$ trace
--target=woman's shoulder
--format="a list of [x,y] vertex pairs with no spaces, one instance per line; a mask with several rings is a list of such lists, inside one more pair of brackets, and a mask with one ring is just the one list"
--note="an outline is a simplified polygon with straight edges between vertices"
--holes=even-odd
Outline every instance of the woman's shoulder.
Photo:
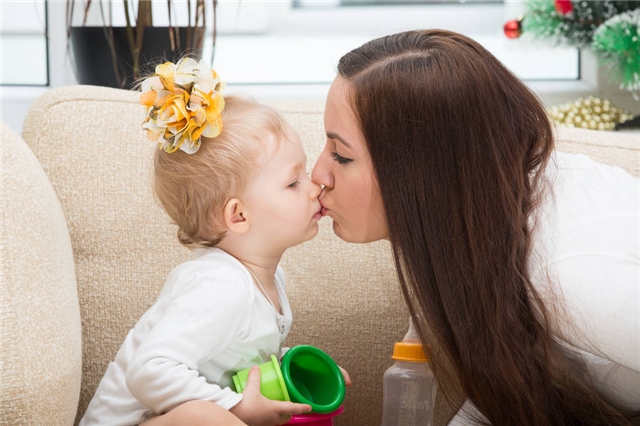
[[[637,230],[640,219],[640,181],[620,168],[608,166],[597,162],[583,155],[576,155],[556,152],[552,158],[547,173],[549,185],[546,197],[535,217],[534,236],[534,251],[544,255],[542,263],[546,265],[563,260],[594,258],[621,259],[625,261],[630,258],[635,259],[640,255],[637,243]],[[592,267],[602,267],[595,262]]]
[[551,227],[558,226],[566,229],[567,224],[570,228],[582,224],[586,226],[603,221],[610,221],[613,217],[627,216],[637,214],[640,201],[640,180],[620,168],[602,164],[584,155],[570,154],[556,151],[549,162],[545,175],[546,188],[545,193],[545,200],[541,206],[539,211],[541,215],[538,225],[542,227]]
[[570,191],[579,189],[584,192],[608,194],[629,193],[637,198],[640,185],[640,180],[621,168],[601,163],[583,154],[572,154],[559,151],[555,151],[549,164],[547,176],[551,181],[555,190],[564,189]]

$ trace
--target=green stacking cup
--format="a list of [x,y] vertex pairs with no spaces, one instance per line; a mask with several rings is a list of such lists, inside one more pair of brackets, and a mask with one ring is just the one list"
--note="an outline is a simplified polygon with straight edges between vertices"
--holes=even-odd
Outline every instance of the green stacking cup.
[[309,404],[312,408],[312,412],[321,413],[329,413],[338,409],[343,401],[346,393],[346,387],[343,375],[336,363],[330,356],[318,348],[307,345],[300,345],[289,349],[282,358],[281,368],[285,383],[292,401],[305,404]]
[[[284,401],[291,401],[285,384],[279,363],[275,355],[271,355],[271,360],[265,363],[259,365],[261,376],[260,391],[262,395],[268,399]],[[235,389],[237,393],[241,393],[245,389],[250,368],[238,372],[232,377]]]

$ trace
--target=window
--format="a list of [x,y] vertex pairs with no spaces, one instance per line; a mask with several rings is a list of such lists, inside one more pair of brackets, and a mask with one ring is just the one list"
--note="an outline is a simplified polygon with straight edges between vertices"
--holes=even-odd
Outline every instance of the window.
[[[496,0],[467,0],[463,2],[447,0],[303,0],[250,2],[238,0],[218,3],[218,35],[214,66],[231,85],[325,85],[334,79],[336,63],[343,54],[369,40],[390,33],[419,28],[442,28],[463,33],[476,39],[491,51],[517,75],[527,81],[576,81],[580,79],[579,52],[571,48],[553,48],[518,40],[508,40],[501,31],[505,22],[517,16],[523,7],[521,3]],[[27,68],[41,70],[39,79],[30,77],[32,84],[46,84],[46,49],[43,36],[47,11],[44,0],[23,0],[19,2],[3,2],[3,58],[12,58],[3,61],[3,84],[25,84],[26,72],[16,64],[39,60],[39,65]],[[66,51],[66,32],[64,28],[65,1],[50,1],[48,5],[50,44],[51,85],[72,84],[74,78]],[[12,37],[5,27],[15,33],[29,27],[29,31],[21,37],[22,48],[15,48],[24,58],[16,60],[4,43]],[[165,1],[155,1],[154,6],[154,25],[162,25],[167,20],[166,13],[155,13],[167,11]],[[123,23],[121,0],[111,0],[110,4],[115,26]],[[25,47],[27,42],[40,39],[40,47]],[[211,58],[211,46],[205,45],[204,58]],[[93,25],[100,24],[99,16],[94,16]],[[21,21],[16,16],[33,18]]]
[[[452,4],[477,3],[503,3],[503,0],[326,0],[321,3],[325,5],[327,4],[339,6],[374,6],[397,5],[418,5],[431,4],[448,3]],[[294,7],[312,7],[317,6],[320,2],[317,0],[294,0],[293,3]]]
[[[220,30],[216,50],[214,67],[233,84],[327,84],[335,77],[335,67],[341,55],[373,38],[400,31],[422,28],[442,28],[466,34],[481,43],[519,77],[528,81],[577,81],[580,77],[578,49],[569,48],[554,48],[520,39],[510,40],[503,33],[503,23],[521,14],[522,4],[504,3],[500,0],[467,0],[463,2],[447,0],[295,0],[289,4],[281,2],[242,3],[236,6],[236,16],[223,8],[230,3],[223,3],[219,16]],[[246,29],[251,28],[251,9],[262,11],[255,16],[269,16],[268,22],[258,21],[253,31]]]
[[1,1],[1,19],[0,38],[1,54],[0,61],[1,65],[0,84],[5,85],[20,85],[43,86],[48,85],[47,45],[46,40],[46,4],[44,0],[37,1],[33,0],[23,0],[19,1]]

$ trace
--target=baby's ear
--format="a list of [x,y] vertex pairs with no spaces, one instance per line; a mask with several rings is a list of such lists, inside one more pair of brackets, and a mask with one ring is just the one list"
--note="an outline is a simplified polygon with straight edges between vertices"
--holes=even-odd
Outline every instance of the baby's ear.
[[224,223],[229,231],[237,233],[246,233],[249,229],[249,223],[245,217],[245,206],[238,198],[232,198],[227,203],[223,211]]

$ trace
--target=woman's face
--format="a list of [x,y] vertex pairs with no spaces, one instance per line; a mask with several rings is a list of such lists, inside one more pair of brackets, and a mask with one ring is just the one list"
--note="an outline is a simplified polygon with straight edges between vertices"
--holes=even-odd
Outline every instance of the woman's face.
[[326,135],[326,144],[316,163],[312,173],[312,180],[316,183],[324,186],[319,198],[322,206],[322,214],[333,218],[333,229],[336,235],[347,242],[365,243],[388,238],[388,232],[381,197],[373,171],[371,159],[357,119],[348,101],[349,83],[338,75],[331,86],[326,102],[324,119]]

